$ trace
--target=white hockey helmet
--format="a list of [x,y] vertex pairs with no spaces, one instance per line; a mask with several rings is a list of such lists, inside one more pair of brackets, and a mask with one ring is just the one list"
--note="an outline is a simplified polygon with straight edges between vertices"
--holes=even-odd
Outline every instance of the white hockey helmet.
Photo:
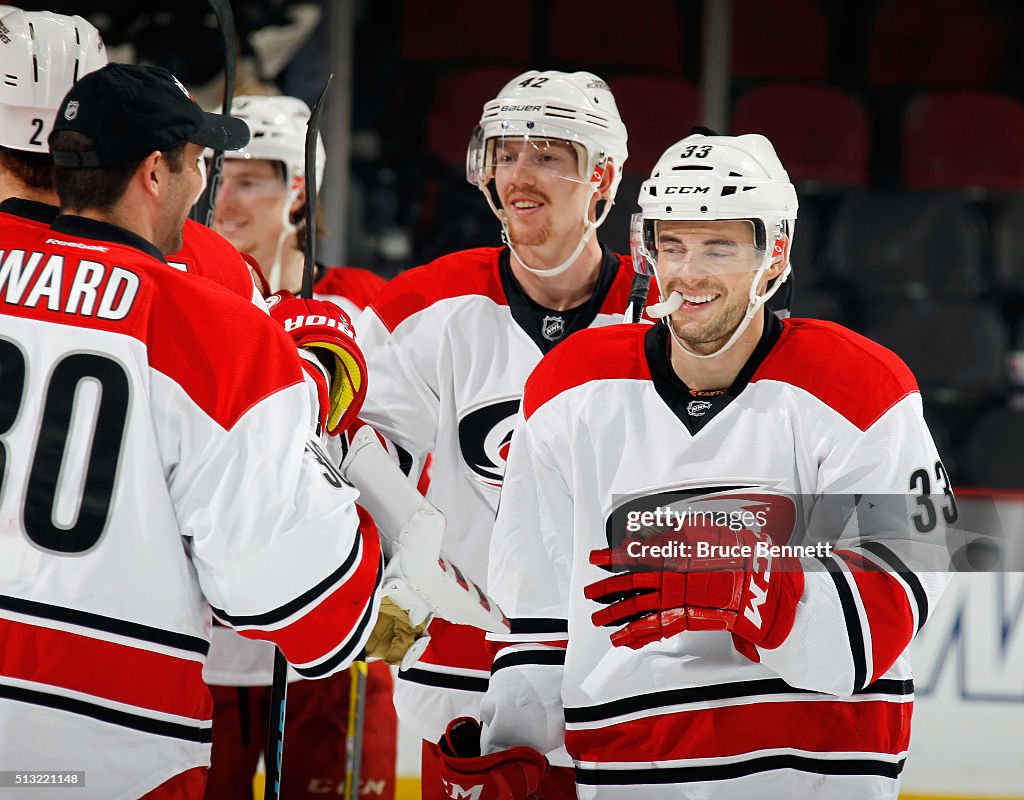
[[[481,118],[467,148],[466,175],[468,181],[479,188],[502,227],[502,237],[514,258],[527,270],[542,277],[553,277],[567,270],[575,261],[597,228],[602,224],[611,208],[621,177],[622,166],[628,156],[626,131],[609,87],[600,77],[588,72],[534,71],[524,72],[505,85],[497,97],[484,105]],[[553,141],[566,141],[574,147],[578,162],[575,176],[568,179],[589,185],[590,192],[581,210],[583,233],[572,254],[556,268],[542,269],[529,266],[515,249],[508,227],[507,217],[494,201],[488,186],[494,175],[500,142],[504,139],[517,139],[534,148],[538,156]],[[598,192],[609,163],[614,165],[612,180],[603,197],[606,202],[601,215],[593,223],[589,217],[591,201]],[[537,158],[540,165],[545,158]]]
[[44,153],[50,152],[47,140],[57,111],[70,88],[79,78],[107,64],[107,55],[101,36],[95,27],[81,16],[69,16],[43,11],[28,12],[12,7],[0,7],[0,61],[3,65],[3,79],[0,83],[0,145],[16,150]]
[[489,144],[502,137],[521,137],[563,140],[581,146],[586,155],[586,162],[580,165],[581,178],[595,181],[595,170],[602,170],[607,160],[614,162],[616,174],[608,194],[613,200],[621,175],[622,167],[628,155],[626,129],[621,119],[613,96],[606,82],[591,72],[532,71],[519,75],[503,87],[496,98],[486,103],[467,152],[467,180],[475,186],[484,187],[493,175]]
[[[755,245],[762,254],[755,264],[756,275],[751,285],[747,315],[728,342],[713,355],[724,354],[740,336],[756,312],[784,283],[790,272],[789,256],[797,218],[798,202],[795,188],[769,140],[760,134],[725,136],[694,133],[669,147],[657,162],[649,179],[642,184],[638,201],[641,211],[633,215],[631,229],[631,250],[634,267],[639,273],[657,276],[657,222],[673,220],[748,220],[753,224]],[[762,294],[757,294],[761,276],[780,259],[785,259],[783,270]],[[680,303],[662,295],[662,302],[647,309],[652,316],[669,316]]]
[[[284,96],[244,95],[234,99],[231,109],[231,116],[245,120],[251,132],[249,144],[240,150],[225,152],[225,158],[236,158],[278,161],[285,165],[287,183],[292,185],[305,179],[305,140],[307,124],[311,113],[309,107],[299,98]],[[325,169],[326,154],[322,139],[318,132],[317,139],[316,173],[317,189],[321,186]]]

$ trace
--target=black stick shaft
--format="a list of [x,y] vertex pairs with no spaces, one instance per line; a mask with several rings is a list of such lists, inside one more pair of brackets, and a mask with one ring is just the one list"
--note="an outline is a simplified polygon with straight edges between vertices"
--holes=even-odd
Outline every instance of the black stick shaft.
[[284,739],[285,713],[286,709],[288,664],[282,652],[277,648],[275,654],[268,737],[265,758],[266,765],[265,800],[278,800],[280,796],[280,786]]

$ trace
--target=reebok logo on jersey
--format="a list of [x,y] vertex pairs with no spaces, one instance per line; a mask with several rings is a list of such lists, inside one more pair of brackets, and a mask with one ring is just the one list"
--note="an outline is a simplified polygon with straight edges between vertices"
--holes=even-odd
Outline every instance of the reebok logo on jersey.
[[458,432],[460,449],[464,462],[479,482],[488,487],[501,488],[515,419],[520,407],[520,398],[492,401],[469,412],[459,421]]
[[52,238],[48,238],[45,243],[66,247],[103,252],[107,252],[109,248],[105,246],[97,245],[91,245],[79,242],[70,242]]
[[706,400],[692,400],[686,406],[687,412],[690,416],[697,417],[703,417],[711,407],[711,402]]

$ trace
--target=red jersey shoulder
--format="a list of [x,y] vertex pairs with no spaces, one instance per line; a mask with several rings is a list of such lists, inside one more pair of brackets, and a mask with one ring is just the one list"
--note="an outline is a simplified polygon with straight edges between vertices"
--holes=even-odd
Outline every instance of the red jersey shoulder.
[[[615,254],[619,262],[617,273],[602,304],[600,312],[606,314],[622,314],[626,308],[633,283],[637,274],[634,270],[631,257],[627,255]],[[659,302],[659,297],[656,281],[651,279],[648,289],[646,305],[650,305]]]
[[380,292],[387,283],[382,277],[368,270],[354,267],[339,266],[328,268],[321,280],[317,282],[314,288],[314,294],[344,297],[361,309],[365,308]]
[[862,430],[866,430],[891,407],[908,394],[919,391],[916,380],[907,366],[896,354],[879,344],[835,323],[820,320],[791,318],[783,322],[783,332],[779,341],[757,370],[752,381],[773,380],[787,383],[807,391],[832,408]]
[[252,407],[268,396],[302,380],[300,363],[293,343],[276,322],[250,302],[204,282],[191,280],[173,270],[165,270],[152,275],[155,290],[149,302],[145,340],[151,367],[178,383],[202,410],[224,428],[229,428]]
[[254,292],[253,279],[248,266],[239,251],[227,240],[219,234],[194,220],[187,219],[183,228],[183,247],[176,253],[166,256],[166,260],[173,266],[184,265],[185,271],[200,276],[217,283],[250,302]]
[[445,255],[423,266],[408,270],[390,281],[370,305],[390,332],[411,316],[445,299],[473,295],[485,296],[502,305],[507,305],[498,267],[499,258],[502,248],[478,248]]
[[566,391],[593,381],[621,379],[651,380],[644,349],[645,335],[652,328],[646,324],[617,324],[581,330],[573,334],[546,355],[532,372],[525,386],[523,404],[524,413],[527,419],[544,404]]

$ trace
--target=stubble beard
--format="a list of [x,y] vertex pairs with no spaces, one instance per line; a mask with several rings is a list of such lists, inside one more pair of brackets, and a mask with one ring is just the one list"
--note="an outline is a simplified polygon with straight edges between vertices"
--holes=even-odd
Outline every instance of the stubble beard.
[[[674,335],[695,353],[708,354],[717,351],[739,325],[745,313],[747,304],[739,300],[733,300],[731,294],[719,287],[714,289],[700,289],[696,292],[710,291],[720,295],[719,300],[724,306],[712,317],[697,328],[687,320],[687,316],[677,311],[668,320]],[[673,286],[668,293],[678,288]]]

